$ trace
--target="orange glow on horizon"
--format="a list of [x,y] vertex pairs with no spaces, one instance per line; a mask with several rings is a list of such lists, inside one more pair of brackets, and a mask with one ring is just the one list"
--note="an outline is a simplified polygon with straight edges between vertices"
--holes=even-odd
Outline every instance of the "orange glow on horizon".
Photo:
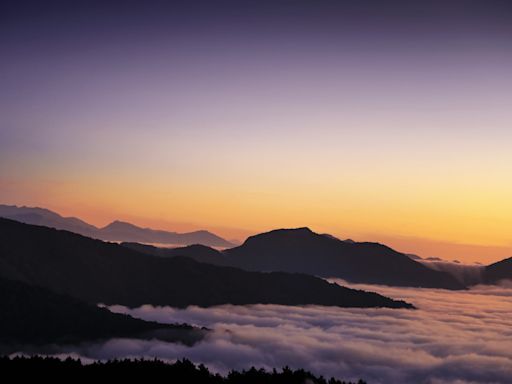
[[[201,200],[201,196],[193,193],[181,195],[175,190],[172,199],[167,200],[165,194],[150,194],[151,198],[145,199],[146,191],[132,187],[129,193],[119,194],[111,187],[95,191],[81,186],[83,197],[77,198],[77,194],[67,188],[73,187],[65,183],[46,190],[55,199],[45,196],[30,200],[7,201],[11,204],[46,207],[64,216],[75,216],[101,228],[114,220],[127,221],[139,226],[180,232],[207,229],[231,241],[241,242],[250,235],[278,228],[287,228],[307,226],[319,233],[329,233],[341,239],[351,238],[357,241],[371,241],[380,242],[402,252],[415,254],[424,257],[440,257],[447,260],[457,260],[468,263],[478,262],[487,264],[512,256],[512,247],[500,241],[500,234],[506,239],[507,233],[496,233],[494,228],[487,223],[476,222],[472,225],[457,227],[456,222],[464,222],[468,219],[460,214],[449,217],[446,211],[442,217],[435,209],[430,212],[420,206],[410,212],[389,202],[379,207],[378,201],[370,207],[320,204],[318,200],[306,205],[307,196],[297,194],[287,200],[263,199],[260,194],[251,199],[245,197],[250,203],[241,204],[234,194],[211,194],[208,201]],[[487,226],[489,232],[484,232],[478,238],[473,235]],[[73,200],[66,201],[65,196],[73,196]]]

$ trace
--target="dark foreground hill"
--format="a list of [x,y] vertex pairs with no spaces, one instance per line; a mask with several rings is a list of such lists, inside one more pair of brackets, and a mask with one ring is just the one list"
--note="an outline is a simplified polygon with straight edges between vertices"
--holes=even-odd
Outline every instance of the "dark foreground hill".
[[206,331],[185,325],[165,325],[136,319],[126,315],[115,314],[105,309],[62,295],[54,293],[43,288],[31,286],[24,283],[0,279],[0,350],[7,351],[12,348],[16,349],[19,345],[66,344],[73,344],[86,341],[116,337],[145,338],[162,338],[166,340],[191,344],[201,339]]
[[122,243],[126,247],[146,253],[163,257],[184,256],[191,257],[198,261],[219,265],[228,265],[252,271],[282,271],[296,273],[306,273],[323,277],[335,277],[358,283],[381,284],[395,286],[403,286],[454,289],[462,289],[466,287],[449,273],[432,269],[415,260],[382,244],[365,242],[343,241],[332,236],[318,234],[306,228],[276,230],[250,237],[241,246],[221,251],[198,245],[169,249],[129,243]]
[[207,306],[223,304],[248,304],[265,303],[291,305],[313,304],[346,307],[373,307],[412,308],[410,304],[400,301],[396,301],[374,293],[350,289],[304,274],[250,272],[230,267],[223,267],[200,263],[185,257],[164,258],[145,255],[118,245],[88,238],[70,232],[20,223],[12,220],[0,219],[0,276],[10,279],[23,281],[29,284],[44,287],[55,292],[66,294],[90,303],[119,304],[131,307],[147,304],[185,307],[190,305]]
[[[328,380],[322,377],[318,377],[309,372],[302,370],[292,370],[286,367],[281,371],[274,370],[270,372],[260,369],[252,368],[243,372],[232,371],[226,376],[211,373],[204,365],[197,366],[187,360],[179,360],[171,365],[158,360],[118,360],[88,364],[83,364],[78,360],[71,359],[59,360],[54,358],[33,356],[29,358],[23,357],[12,358],[6,357],[0,357],[0,370],[4,376],[11,374],[18,379],[23,378],[32,378],[34,373],[43,375],[38,378],[48,378],[46,374],[51,375],[52,380],[58,377],[80,377],[80,379],[91,379],[104,378],[111,374],[115,375],[117,380],[143,380],[143,382],[165,378],[167,383],[226,384],[302,384],[306,383],[317,384],[356,384],[351,382],[347,382],[332,378]],[[357,384],[366,384],[361,379]]]
[[45,226],[58,229],[66,230],[86,236],[98,239],[110,241],[118,241],[171,244],[179,245],[198,244],[202,244],[215,247],[229,247],[234,246],[230,242],[206,230],[202,230],[184,233],[180,233],[139,227],[132,224],[120,221],[115,221],[102,228],[94,226],[78,218],[72,217],[64,217],[55,212],[44,208],[7,205],[0,205],[0,217],[6,218],[29,224]]

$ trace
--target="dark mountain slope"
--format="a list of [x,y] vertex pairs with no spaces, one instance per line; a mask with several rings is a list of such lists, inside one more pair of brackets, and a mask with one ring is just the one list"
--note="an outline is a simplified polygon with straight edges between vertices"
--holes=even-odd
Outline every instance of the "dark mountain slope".
[[495,263],[485,267],[484,272],[484,282],[488,284],[494,284],[499,282],[503,280],[512,280],[512,257]]
[[147,254],[162,257],[169,257],[182,256],[189,257],[198,262],[222,266],[230,266],[230,263],[227,257],[221,252],[215,249],[202,245],[192,245],[184,247],[174,248],[163,248],[137,243],[121,243],[122,246]]
[[270,271],[280,271],[308,273],[324,277],[338,277],[354,282],[419,287],[426,287],[456,289],[464,289],[463,285],[450,275],[444,272],[435,271],[388,247],[377,243],[363,243],[342,241],[331,236],[317,234],[306,228],[277,230],[250,237],[241,246],[224,251],[232,265],[249,270]]
[[54,293],[46,289],[0,278],[0,344],[5,351],[7,345],[33,344],[33,345],[50,343],[54,344],[65,343],[73,343],[90,340],[117,337],[145,337],[165,336],[168,341],[180,341],[189,344],[202,338],[204,331],[186,325],[166,325],[138,320],[126,315],[114,314],[109,311],[64,295]]
[[290,305],[313,304],[356,307],[411,307],[402,301],[395,301],[373,293],[348,289],[311,276],[301,274],[248,272],[234,268],[203,264],[186,257],[163,258],[145,255],[118,245],[91,239],[69,232],[25,224],[0,218],[0,274],[7,278],[22,280],[30,284],[44,287],[58,293],[64,293],[91,303],[120,304],[132,307],[148,304],[184,307],[190,305],[209,306],[228,303],[235,304],[269,303]]
[[277,230],[251,237],[240,247],[220,251],[201,245],[178,248],[161,248],[133,243],[122,243],[127,247],[145,253],[162,257],[185,256],[190,257],[197,261],[216,265],[231,266],[253,271],[281,271],[313,274],[324,277],[338,277],[354,282],[406,286],[463,289],[464,285],[450,274],[444,271],[434,270],[423,264],[411,259],[409,255],[402,254],[386,246],[376,243],[360,243],[352,241],[342,241],[330,235],[319,235],[306,228],[288,230]]

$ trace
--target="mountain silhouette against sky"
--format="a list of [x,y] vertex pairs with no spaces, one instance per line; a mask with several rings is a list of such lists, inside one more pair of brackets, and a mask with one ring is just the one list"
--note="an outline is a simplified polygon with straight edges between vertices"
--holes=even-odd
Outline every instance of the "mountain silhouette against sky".
[[352,282],[417,287],[460,289],[465,287],[447,273],[432,270],[405,255],[379,243],[343,241],[332,236],[328,236],[315,233],[308,228],[275,230],[250,237],[240,246],[225,251],[233,265],[250,270],[257,270],[297,272],[308,273],[324,277],[335,277],[345,279]]
[[0,219],[0,276],[43,287],[60,294],[66,294],[90,303],[119,304],[135,308],[144,304],[165,305],[184,308],[192,304],[205,307],[223,304],[270,304],[301,305],[312,304],[347,307],[375,307],[408,308],[413,306],[402,301],[396,301],[374,293],[346,288],[306,274],[276,272],[272,273],[251,272],[231,267],[224,267],[201,263],[187,257],[162,258],[143,254],[114,243],[108,243],[65,231],[22,223],[7,219]]
[[240,246],[222,251],[202,246],[192,246],[169,249],[132,244],[122,244],[127,247],[158,256],[184,256],[191,257],[199,261],[220,265],[228,265],[252,271],[281,271],[297,273],[306,273],[323,277],[335,277],[358,283],[382,284],[386,285],[454,289],[462,289],[466,287],[451,275],[445,272],[433,270],[404,254],[378,243],[348,241],[340,240],[331,235],[319,234],[305,228],[275,230],[250,237]]
[[[219,266],[230,266],[252,271],[279,271],[305,273],[325,277],[337,277],[353,282],[402,286],[457,289],[465,289],[465,284],[445,270],[436,270],[408,255],[396,251],[382,244],[369,242],[356,242],[352,240],[341,240],[329,234],[318,234],[306,227],[291,229],[279,229],[249,237],[241,246],[230,248],[231,243],[207,231],[198,231],[187,233],[178,233],[142,228],[126,222],[116,221],[102,228],[98,228],[77,218],[65,217],[46,209],[0,205],[0,217],[5,217],[26,223],[68,230],[88,237],[110,241],[123,242],[124,246],[139,252],[161,257],[186,256],[202,263],[207,263]],[[500,264],[487,267],[484,281],[494,281],[498,278],[511,278],[507,268]],[[159,248],[148,244],[186,245],[176,248]],[[224,249],[220,251],[207,245]]]
[[508,281],[512,282],[512,257],[500,261],[485,267],[484,272],[484,282],[488,284],[496,284],[504,281]]
[[54,212],[44,208],[7,205],[0,205],[0,217],[7,218],[29,224],[41,225],[53,228],[66,230],[86,236],[107,241],[153,243],[180,245],[201,244],[213,247],[225,248],[234,246],[230,242],[206,230],[201,230],[185,233],[179,233],[140,227],[126,222],[118,221],[117,220],[102,228],[91,225],[80,219],[73,217],[64,217]]

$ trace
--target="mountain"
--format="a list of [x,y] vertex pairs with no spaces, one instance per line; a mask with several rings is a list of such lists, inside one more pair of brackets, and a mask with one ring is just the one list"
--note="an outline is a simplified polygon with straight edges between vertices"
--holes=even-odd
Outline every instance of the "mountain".
[[217,247],[231,247],[233,244],[222,238],[210,232],[203,230],[186,233],[178,233],[139,227],[129,223],[119,221],[115,221],[103,228],[99,229],[99,238],[103,240],[148,243],[175,244],[187,245],[194,244],[202,244]]
[[73,217],[64,217],[47,209],[34,207],[23,207],[4,205],[0,205],[0,217],[6,218],[22,222],[28,224],[41,225],[53,228],[66,230],[89,237],[109,241],[117,241],[182,245],[201,244],[214,247],[224,248],[234,246],[230,242],[208,231],[202,230],[186,233],[178,233],[139,227],[129,223],[119,221],[115,221],[102,228],[98,228],[80,219]]
[[276,230],[250,237],[240,246],[224,251],[231,265],[249,270],[268,271],[280,271],[306,273],[324,277],[338,277],[352,282],[403,286],[454,289],[461,289],[466,288],[448,273],[433,270],[413,260],[406,255],[381,244],[366,242],[343,241],[336,238],[315,233],[308,228]]
[[159,338],[164,337],[169,341],[177,341],[190,344],[201,339],[205,331],[185,325],[166,325],[135,319],[127,315],[115,314],[103,308],[88,304],[64,295],[57,294],[43,288],[31,286],[24,283],[0,278],[0,350],[7,353],[11,347],[15,349],[21,345],[57,344],[62,343],[66,344],[99,339],[117,337]]
[[21,281],[46,288],[57,293],[66,294],[90,303],[118,304],[135,307],[147,304],[186,307],[190,305],[209,306],[224,304],[247,304],[266,303],[292,305],[314,304],[347,307],[375,307],[408,308],[413,306],[402,301],[396,301],[374,293],[349,289],[309,275],[278,272],[272,273],[251,272],[229,267],[222,267],[198,262],[186,257],[163,258],[146,255],[114,243],[107,243],[65,231],[25,224],[6,219],[0,219],[0,277]]
[[241,246],[221,251],[198,245],[178,248],[161,248],[131,243],[122,243],[127,247],[144,253],[162,257],[186,256],[201,262],[217,265],[230,266],[253,271],[277,271],[312,274],[323,277],[335,277],[358,283],[385,284],[385,285],[458,289],[465,288],[464,284],[452,274],[445,271],[432,269],[422,263],[411,259],[410,255],[403,254],[381,244],[340,240],[330,235],[318,234],[306,228],[276,230],[250,237]]
[[228,258],[221,252],[215,249],[202,245],[197,244],[184,247],[172,248],[165,248],[137,243],[128,243],[121,243],[122,246],[150,255],[162,257],[168,257],[183,256],[191,258],[198,262],[222,266],[230,266],[231,264]]
[[492,264],[485,267],[483,274],[483,278],[484,282],[490,284],[494,284],[498,283],[503,280],[512,280],[512,257],[500,261]]
[[43,208],[33,207],[2,205],[0,203],[0,217],[7,218],[29,224],[40,225],[58,229],[64,229],[73,232],[82,234],[85,236],[96,236],[97,234],[98,228],[74,217],[64,217],[52,211]]

